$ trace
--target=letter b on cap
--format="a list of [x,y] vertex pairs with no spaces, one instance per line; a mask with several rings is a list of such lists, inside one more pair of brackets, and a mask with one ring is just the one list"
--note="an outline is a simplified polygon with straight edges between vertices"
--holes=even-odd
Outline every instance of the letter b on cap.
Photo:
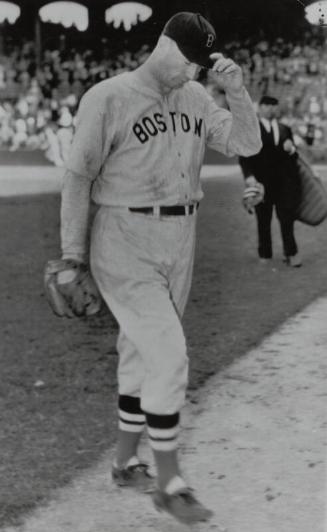
[[207,38],[206,47],[211,48],[213,44],[214,40],[214,35],[212,34],[208,34]]

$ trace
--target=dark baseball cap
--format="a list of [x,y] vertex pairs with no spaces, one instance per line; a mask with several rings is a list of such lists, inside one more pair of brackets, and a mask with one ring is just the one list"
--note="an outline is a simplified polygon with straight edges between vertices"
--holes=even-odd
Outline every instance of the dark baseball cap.
[[275,97],[269,95],[265,95],[263,96],[262,96],[259,102],[260,106],[261,104],[266,105],[277,105],[279,104],[279,100]]
[[215,50],[216,38],[216,33],[212,25],[199,13],[185,12],[179,12],[169,19],[164,28],[162,34],[167,36],[175,41],[182,54],[191,62],[207,68],[213,64],[209,57]]

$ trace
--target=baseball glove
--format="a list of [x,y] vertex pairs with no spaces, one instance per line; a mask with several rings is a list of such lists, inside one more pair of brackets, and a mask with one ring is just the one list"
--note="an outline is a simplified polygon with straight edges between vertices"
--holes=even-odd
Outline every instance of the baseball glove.
[[101,309],[102,303],[102,299],[93,279],[90,274],[86,265],[70,259],[60,259],[56,260],[50,260],[46,265],[44,276],[44,285],[46,298],[51,308],[56,315],[60,317],[89,316],[96,314]]
[[254,184],[246,186],[243,193],[242,202],[244,207],[251,215],[254,211],[254,207],[263,201],[264,197],[264,187],[261,183],[257,182]]

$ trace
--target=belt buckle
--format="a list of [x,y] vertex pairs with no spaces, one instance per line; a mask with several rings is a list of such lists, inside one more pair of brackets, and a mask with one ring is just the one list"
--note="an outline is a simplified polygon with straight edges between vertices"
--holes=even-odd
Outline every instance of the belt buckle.
[[191,213],[190,205],[185,205],[185,215],[190,215]]

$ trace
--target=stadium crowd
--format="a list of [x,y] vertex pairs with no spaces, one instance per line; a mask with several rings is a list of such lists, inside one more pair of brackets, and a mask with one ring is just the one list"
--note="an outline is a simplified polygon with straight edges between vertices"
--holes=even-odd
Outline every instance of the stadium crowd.
[[[107,56],[97,57],[91,50],[77,51],[44,50],[41,63],[37,65],[32,42],[14,48],[10,54],[0,57],[0,149],[18,150],[23,149],[41,149],[55,165],[63,166],[73,134],[76,109],[83,93],[95,83],[124,71],[134,69],[150,52],[145,45],[136,53],[126,51],[114,57]],[[297,144],[312,147],[322,158],[327,144],[327,46],[323,38],[315,39],[310,35],[309,39],[298,44],[287,42],[280,38],[271,43],[266,40],[256,42],[235,40],[225,45],[223,52],[242,65],[246,84],[254,102],[258,101],[261,95],[268,92],[281,99],[281,119],[293,128]],[[210,78],[210,72],[202,81],[214,97],[225,105],[224,96]]]
[[40,149],[45,151],[47,157],[57,166],[62,166],[68,152],[74,129],[75,116],[79,101],[84,92],[97,82],[127,70],[134,69],[147,55],[147,49],[143,46],[136,54],[127,51],[113,58],[96,58],[91,49],[81,53],[75,50],[65,53],[54,50],[46,50],[43,55],[41,65],[37,67],[32,43],[26,43],[21,49],[17,48],[9,55],[0,57],[0,148],[14,151],[20,149]]

